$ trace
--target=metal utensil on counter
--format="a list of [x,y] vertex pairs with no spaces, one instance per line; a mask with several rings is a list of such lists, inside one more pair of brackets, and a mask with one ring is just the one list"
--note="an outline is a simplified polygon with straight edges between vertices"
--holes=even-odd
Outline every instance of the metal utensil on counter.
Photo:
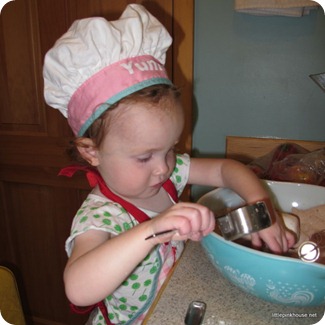
[[194,301],[189,304],[187,312],[185,318],[185,324],[188,325],[200,325],[202,324],[205,313],[206,307],[206,303],[205,303],[201,301]]
[[[248,205],[235,209],[231,211],[227,211],[227,213],[216,216],[216,221],[218,225],[222,235],[226,240],[234,240],[244,236],[251,233],[256,232],[271,226],[272,222],[269,212],[266,205],[264,201],[260,201],[253,204]],[[175,228],[153,234],[144,239],[146,240],[171,233],[172,232],[176,232]]]

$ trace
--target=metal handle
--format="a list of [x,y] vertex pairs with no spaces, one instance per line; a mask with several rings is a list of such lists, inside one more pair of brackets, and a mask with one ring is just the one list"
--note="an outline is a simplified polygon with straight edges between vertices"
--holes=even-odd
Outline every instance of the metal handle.
[[191,302],[188,308],[185,318],[185,324],[188,325],[201,325],[203,320],[206,308],[206,304],[204,302],[198,301],[195,301]]
[[228,240],[234,240],[243,236],[266,228],[271,226],[272,222],[270,214],[264,201],[256,202],[256,203],[239,208],[229,212],[227,214],[216,219],[223,237]]

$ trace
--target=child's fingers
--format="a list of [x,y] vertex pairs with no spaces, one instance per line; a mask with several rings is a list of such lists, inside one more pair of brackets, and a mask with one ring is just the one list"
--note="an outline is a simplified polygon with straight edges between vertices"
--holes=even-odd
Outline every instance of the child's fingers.
[[289,249],[294,246],[294,245],[296,242],[296,238],[294,234],[290,231],[287,231],[286,229],[285,234],[288,246],[288,250]]
[[288,243],[285,232],[279,224],[275,223],[270,227],[259,232],[260,235],[263,240],[267,245],[271,251],[275,253],[280,254],[287,251],[288,249]]
[[168,230],[174,230],[174,232],[160,237],[159,242],[163,239],[187,240],[186,239],[198,240],[210,232],[214,229],[214,222],[215,224],[213,213],[206,207],[193,203],[179,203],[172,207],[159,217],[153,219],[153,232],[157,233]]
[[203,232],[210,231],[214,228],[215,220],[214,216],[211,210],[204,206],[198,204],[192,203],[182,203],[175,206],[175,212],[178,216],[186,218],[190,223],[190,231],[194,233],[197,232]]
[[260,237],[257,233],[253,233],[249,236],[251,236],[251,243],[253,247],[259,249],[261,248],[263,243]]

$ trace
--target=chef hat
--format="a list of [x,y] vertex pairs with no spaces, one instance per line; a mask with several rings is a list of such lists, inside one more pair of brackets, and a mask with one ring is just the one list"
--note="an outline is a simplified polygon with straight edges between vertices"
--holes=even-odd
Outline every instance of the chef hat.
[[70,28],[55,44],[53,48],[49,50],[45,57],[43,73],[44,77],[44,94],[46,102],[52,107],[58,109],[68,120],[69,124],[76,135],[82,136],[92,123],[112,105],[121,99],[143,88],[157,84],[171,84],[164,67],[166,52],[171,44],[172,40],[169,34],[162,24],[142,6],[137,4],[130,4],[126,8],[119,20],[109,22],[103,18],[89,18],[75,21]]

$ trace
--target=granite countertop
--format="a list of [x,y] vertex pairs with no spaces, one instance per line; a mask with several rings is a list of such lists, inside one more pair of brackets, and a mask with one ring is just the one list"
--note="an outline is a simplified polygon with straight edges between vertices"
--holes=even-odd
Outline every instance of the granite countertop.
[[203,323],[202,325],[246,325],[283,324],[287,325],[306,324],[306,325],[315,324],[321,319],[324,314],[325,306],[304,308],[305,307],[290,307],[266,302],[253,296],[247,294],[229,282],[216,270],[208,259],[199,242],[188,242],[185,250],[174,272],[156,304],[150,312],[145,323],[148,325],[183,325],[185,316],[189,304],[193,301],[202,301],[206,303],[207,307]]

